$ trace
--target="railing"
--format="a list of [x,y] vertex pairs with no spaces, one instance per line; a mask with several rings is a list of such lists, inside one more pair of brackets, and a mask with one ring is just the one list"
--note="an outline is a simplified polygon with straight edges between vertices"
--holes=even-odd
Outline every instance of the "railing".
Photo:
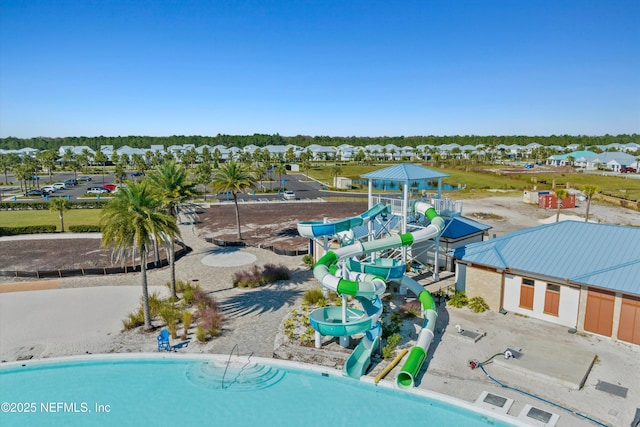
[[221,388],[224,389],[224,384],[225,378],[230,362],[230,360],[233,354],[233,352],[235,349],[238,357],[240,356],[238,348],[238,344],[235,344],[230,353],[227,361],[223,375],[221,381]]

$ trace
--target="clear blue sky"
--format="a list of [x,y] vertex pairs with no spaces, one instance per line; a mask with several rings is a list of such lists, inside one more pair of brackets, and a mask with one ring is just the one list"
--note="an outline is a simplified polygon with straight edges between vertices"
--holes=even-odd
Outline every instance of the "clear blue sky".
[[640,133],[640,0],[542,0],[538,1],[444,0],[318,0],[314,1],[224,0],[194,1],[0,0],[0,137],[72,136],[265,134],[354,136],[469,135],[591,135]]

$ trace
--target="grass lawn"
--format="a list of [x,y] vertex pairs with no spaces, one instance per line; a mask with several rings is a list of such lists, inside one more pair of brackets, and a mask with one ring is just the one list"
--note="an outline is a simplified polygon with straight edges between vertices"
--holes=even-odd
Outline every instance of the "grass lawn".
[[[45,210],[22,211],[0,211],[0,225],[7,227],[12,227],[38,225],[55,225],[60,232],[60,222],[58,212],[53,212]],[[98,225],[102,209],[73,209],[68,210],[63,213],[64,222],[66,231],[70,225]]]
[[[568,182],[571,188],[578,189],[587,184],[598,186],[601,193],[630,200],[640,201],[640,180],[628,178],[624,176],[604,176],[600,174],[578,173],[562,174],[552,173],[501,175],[497,173],[469,171],[462,165],[455,168],[442,168],[427,166],[430,169],[450,175],[442,180],[444,184],[460,185],[467,190],[453,192],[461,198],[468,197],[477,197],[489,194],[485,190],[510,190],[517,193],[526,190],[532,190],[535,185],[538,190],[551,190],[554,179],[557,185],[563,186]],[[378,164],[373,166],[349,165],[341,166],[342,171],[340,176],[359,180],[361,175],[388,167],[395,164]],[[332,184],[331,165],[325,166],[315,166],[309,170],[309,176],[327,184]],[[366,185],[353,191],[367,191]],[[495,165],[488,166],[495,170]]]

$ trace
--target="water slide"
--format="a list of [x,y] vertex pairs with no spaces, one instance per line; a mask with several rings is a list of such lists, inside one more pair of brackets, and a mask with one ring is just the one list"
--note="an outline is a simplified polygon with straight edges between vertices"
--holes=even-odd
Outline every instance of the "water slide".
[[398,388],[404,389],[414,387],[415,378],[420,371],[426,358],[428,349],[433,340],[437,316],[437,307],[430,293],[426,290],[417,282],[408,276],[404,276],[398,283],[406,287],[417,296],[422,306],[422,311],[423,321],[422,328],[418,336],[417,343],[410,351],[407,359],[401,370],[396,378],[396,384]]
[[325,236],[332,236],[344,231],[348,231],[356,227],[367,223],[378,215],[390,212],[390,206],[381,203],[374,206],[370,209],[358,216],[339,220],[331,222],[313,221],[303,221],[298,223],[297,227],[298,231],[301,236],[311,238]]
[[[314,276],[323,286],[340,294],[355,296],[363,307],[363,311],[350,308],[345,309],[343,322],[343,307],[325,307],[313,311],[310,316],[311,326],[321,334],[331,336],[346,336],[366,332],[364,336],[345,364],[344,369],[345,374],[351,377],[358,378],[363,375],[370,363],[370,357],[379,344],[381,329],[378,320],[382,312],[382,304],[379,297],[385,292],[387,277],[359,271],[351,271],[347,268],[339,268],[338,262],[365,254],[408,246],[437,237],[444,229],[444,221],[428,203],[418,202],[414,208],[416,212],[423,213],[431,222],[426,228],[410,233],[405,233],[371,241],[359,242],[333,250],[328,251],[316,264],[313,270]],[[308,237],[324,235],[327,229],[314,229],[314,227],[347,223],[359,225],[388,210],[380,205],[377,205],[360,216],[333,223],[307,222],[299,224],[298,229],[301,235]],[[415,287],[423,288],[416,282],[404,277],[399,280],[420,297],[424,308],[430,293],[420,294]],[[425,357],[420,360],[415,357],[407,359],[413,361],[418,371],[410,370],[412,385],[415,374],[420,370]],[[359,217],[362,223],[350,222]],[[347,229],[333,228],[338,233]],[[429,312],[437,313],[433,310],[423,310],[424,313]],[[425,354],[430,341],[424,349]]]

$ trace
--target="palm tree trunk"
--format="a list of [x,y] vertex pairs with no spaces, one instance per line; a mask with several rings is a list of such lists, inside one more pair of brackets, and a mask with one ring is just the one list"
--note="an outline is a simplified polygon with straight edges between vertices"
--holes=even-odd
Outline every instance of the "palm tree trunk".
[[147,252],[145,247],[143,247],[140,254],[142,291],[143,304],[144,322],[144,330],[151,330],[152,328],[150,312],[149,304],[149,300],[147,280],[147,272],[146,268],[147,260]]
[[175,249],[173,239],[169,245],[170,269],[171,291],[172,298],[177,300],[176,284],[175,261]]
[[237,238],[242,241],[241,229],[240,224],[240,220],[239,207],[237,201],[237,196],[235,192],[232,192],[234,200],[236,214],[237,230]]
[[591,197],[588,197],[587,200],[587,204],[585,218],[585,222],[588,222],[589,216],[590,205],[591,201]]
[[65,232],[64,227],[63,213],[61,209],[59,212],[59,217],[61,225],[61,232]]

